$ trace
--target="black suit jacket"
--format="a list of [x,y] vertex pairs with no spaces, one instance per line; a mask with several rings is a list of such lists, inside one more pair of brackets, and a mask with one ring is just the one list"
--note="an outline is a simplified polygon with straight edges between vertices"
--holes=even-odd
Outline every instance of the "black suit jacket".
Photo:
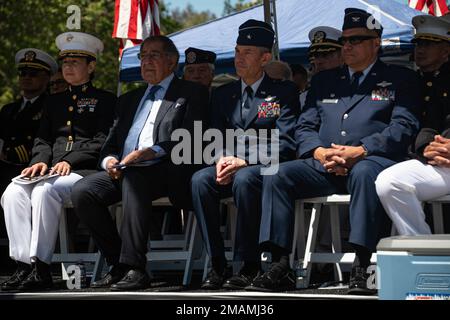
[[6,161],[16,164],[26,165],[30,160],[30,158],[34,140],[38,131],[47,94],[42,94],[30,106],[25,108],[19,112],[23,100],[21,99],[13,103],[5,105],[1,110],[0,115],[0,139],[4,140],[3,152],[6,156]]
[[[160,146],[167,153],[163,160],[167,162],[169,170],[169,176],[167,180],[170,200],[176,206],[183,208],[191,208],[190,181],[193,172],[199,168],[191,164],[175,165],[171,160],[171,154],[172,148],[179,142],[171,141],[171,135],[174,130],[181,128],[188,130],[193,138],[194,121],[202,121],[207,110],[209,97],[207,88],[197,84],[174,77],[169,86],[157,114],[153,130],[154,144]],[[139,104],[145,92],[146,88],[140,88],[125,94],[119,98],[117,107],[118,117],[111,130],[101,151],[100,162],[107,156],[112,156],[119,160],[124,156],[122,155],[125,142]]]

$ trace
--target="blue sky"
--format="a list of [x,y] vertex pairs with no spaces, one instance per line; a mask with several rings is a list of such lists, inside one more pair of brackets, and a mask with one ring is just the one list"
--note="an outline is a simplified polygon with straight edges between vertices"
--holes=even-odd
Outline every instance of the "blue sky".
[[[171,9],[179,8],[181,9],[185,7],[188,3],[192,4],[195,10],[199,11],[208,10],[216,14],[217,18],[221,16],[223,11],[223,6],[224,0],[165,0],[165,2],[169,7]],[[231,3],[236,3],[236,0],[232,0]]]
[[[165,0],[165,2],[169,7],[171,9],[179,8],[181,9],[185,7],[189,2],[193,5],[195,10],[199,11],[208,10],[216,14],[217,18],[221,16],[223,11],[223,6],[224,0]],[[392,0],[394,1],[407,4],[407,0]],[[236,0],[232,0],[231,3],[236,3]]]
[[[177,7],[181,9],[185,7],[189,3],[191,3],[197,11],[209,10],[214,13],[215,13],[217,17],[221,17],[223,10],[223,6],[224,0],[165,0],[165,3],[169,5],[169,8],[173,9],[177,8]],[[397,2],[406,4],[409,0],[391,0]],[[237,2],[236,0],[231,0],[233,4]],[[447,0],[447,3],[450,3],[450,0]]]

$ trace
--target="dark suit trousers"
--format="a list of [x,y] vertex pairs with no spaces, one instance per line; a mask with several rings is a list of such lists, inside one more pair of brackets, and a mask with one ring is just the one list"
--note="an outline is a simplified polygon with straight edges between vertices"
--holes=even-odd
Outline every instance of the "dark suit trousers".
[[212,257],[224,258],[224,242],[220,232],[220,200],[228,197],[232,195],[237,208],[236,237],[234,251],[234,260],[239,261],[259,261],[259,255],[258,243],[259,233],[259,228],[261,213],[261,200],[262,178],[260,171],[261,165],[257,165],[243,168],[237,171],[232,182],[228,185],[224,186],[216,184],[216,167],[214,166],[202,169],[194,174],[191,181],[194,210],[197,218],[208,253]]
[[264,176],[262,199],[262,212],[260,238],[260,243],[273,243],[290,251],[292,247],[294,220],[295,199],[330,195],[334,193],[351,193],[351,200],[349,209],[351,230],[348,242],[368,248],[370,251],[374,251],[379,238],[389,230],[389,222],[377,195],[374,182],[379,173],[386,167],[368,159],[356,163],[347,177],[338,177],[334,175],[318,171],[300,159],[280,164],[279,170],[276,175]]
[[[76,183],[72,193],[72,201],[76,212],[81,220],[90,230],[96,244],[106,259],[109,265],[113,265],[119,262],[138,268],[144,269],[147,261],[146,256],[149,237],[152,201],[167,195],[167,163],[161,163],[146,167],[129,167],[123,170],[122,179],[113,181],[106,172],[100,172],[86,177]],[[107,207],[120,201],[121,199],[124,214],[120,231],[120,236]]]

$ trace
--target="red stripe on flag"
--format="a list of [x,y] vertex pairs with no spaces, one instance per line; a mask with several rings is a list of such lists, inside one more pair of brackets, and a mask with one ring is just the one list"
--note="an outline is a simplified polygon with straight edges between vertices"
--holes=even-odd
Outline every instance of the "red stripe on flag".
[[120,12],[120,1],[122,0],[116,0],[115,3],[115,13],[114,24],[112,37],[116,37],[117,35],[117,31],[118,23]]
[[139,10],[139,0],[131,0],[131,8],[129,24],[128,29],[128,38],[131,39],[136,39],[137,37],[137,25]]

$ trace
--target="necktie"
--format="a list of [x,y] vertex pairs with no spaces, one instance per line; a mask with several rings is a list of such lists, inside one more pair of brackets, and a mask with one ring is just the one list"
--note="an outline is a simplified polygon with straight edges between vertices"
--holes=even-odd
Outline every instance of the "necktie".
[[241,113],[241,117],[244,122],[245,122],[251,107],[251,102],[253,98],[253,88],[252,90],[251,86],[247,86],[245,89],[247,96],[242,106]]
[[353,96],[356,92],[359,86],[359,80],[363,74],[361,71],[357,71],[359,72],[355,72],[352,76],[351,87],[351,96]]
[[127,137],[125,141],[123,153],[122,158],[129,154],[137,148],[140,134],[146,122],[151,110],[155,97],[156,92],[161,88],[161,86],[155,85],[150,88],[149,92],[144,101],[140,107],[137,111]]

